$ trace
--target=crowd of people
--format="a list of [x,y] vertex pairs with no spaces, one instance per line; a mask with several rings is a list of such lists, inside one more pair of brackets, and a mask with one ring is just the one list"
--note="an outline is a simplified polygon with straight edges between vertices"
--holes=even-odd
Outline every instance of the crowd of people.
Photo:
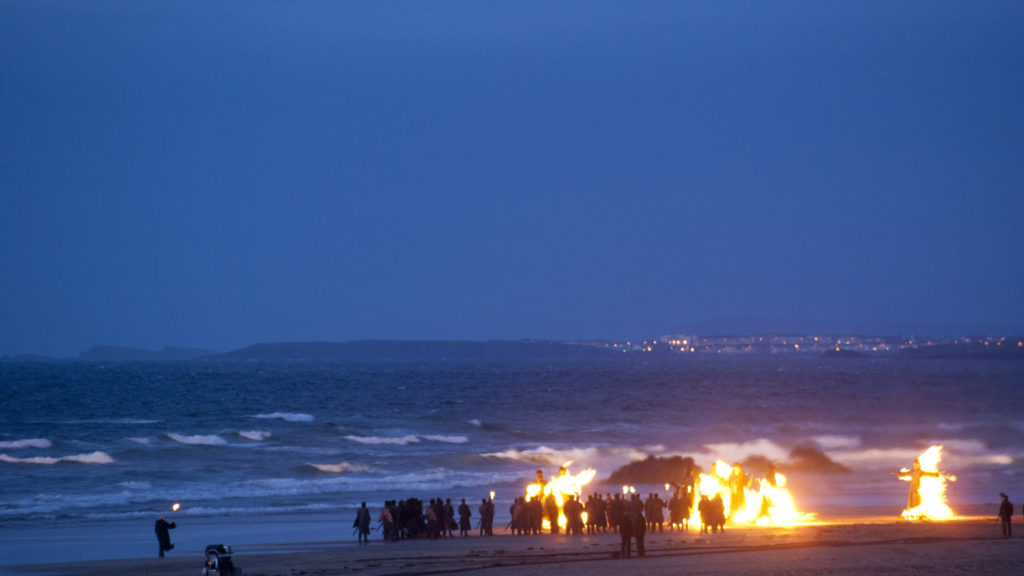
[[[386,501],[378,516],[377,525],[373,530],[380,530],[385,541],[392,542],[407,539],[429,538],[433,539],[454,537],[456,529],[461,537],[466,537],[474,529],[472,524],[473,510],[464,498],[457,508],[452,504],[451,499],[433,498],[427,504],[416,498],[409,498],[401,501],[393,500]],[[491,499],[483,498],[477,508],[478,520],[476,528],[481,536],[493,536],[494,503]],[[366,541],[371,531],[370,514],[364,502],[358,511],[353,526],[358,534],[360,542]]]
[[[620,534],[622,556],[630,557],[634,549],[638,555],[644,555],[644,536],[649,532],[664,532],[667,523],[669,530],[687,530],[693,503],[684,485],[666,502],[656,493],[650,493],[645,501],[639,494],[590,494],[585,500],[573,495],[566,496],[560,509],[552,497],[517,497],[509,508],[509,521],[504,531],[516,535],[535,535],[547,531],[553,534],[588,535],[611,532]],[[378,515],[376,527],[371,526],[371,515],[365,504],[358,510],[353,525],[361,543],[367,541],[371,531],[381,531],[383,539],[390,542],[408,539],[433,539],[469,536],[473,531],[482,536],[493,536],[495,507],[493,499],[483,498],[474,511],[464,498],[457,507],[450,499],[434,498],[426,503],[414,497],[402,501],[392,500],[385,502]],[[722,530],[725,518],[720,496],[709,500],[705,496],[698,504],[702,525],[702,532]],[[667,522],[665,516],[666,508],[669,513]]]
[[[646,499],[635,493],[592,493],[584,499],[579,495],[552,490],[566,471],[563,467],[554,481],[546,482],[542,471],[538,470],[535,490],[515,499],[509,507],[509,519],[504,531],[516,535],[532,535],[544,533],[577,535],[616,532],[623,537],[623,554],[629,553],[624,543],[635,539],[638,553],[643,552],[643,535],[649,532],[664,532],[667,523],[669,530],[688,530],[691,516],[695,506],[700,520],[700,531],[705,534],[723,531],[729,512],[721,494],[702,495],[695,501],[694,481],[697,469],[690,469],[667,502],[657,493],[650,493]],[[426,504],[414,497],[401,501],[387,501],[380,512],[376,529],[382,530],[385,541],[421,538],[451,538],[457,530],[460,537],[467,537],[473,529],[474,512],[464,498],[456,508],[450,499],[435,498]],[[483,498],[476,510],[478,520],[476,528],[481,536],[492,535],[495,509],[493,499]],[[743,502],[742,489],[748,478],[736,465],[727,485],[733,502]],[[360,511],[354,524],[363,542],[370,532],[369,513]],[[774,466],[769,472],[769,482],[774,481]]]

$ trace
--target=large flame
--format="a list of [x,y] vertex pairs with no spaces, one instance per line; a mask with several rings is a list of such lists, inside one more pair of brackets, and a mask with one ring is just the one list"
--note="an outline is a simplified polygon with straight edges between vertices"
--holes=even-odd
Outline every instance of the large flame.
[[716,461],[711,474],[700,473],[694,484],[693,505],[690,520],[692,524],[700,526],[700,516],[697,504],[703,494],[712,499],[719,494],[723,500],[727,521],[734,523],[783,526],[811,520],[814,515],[797,511],[793,498],[786,486],[787,480],[783,474],[771,470],[765,478],[755,479],[747,475],[740,465],[731,466],[722,461]]
[[946,480],[955,481],[955,477],[939,471],[938,466],[941,459],[942,445],[933,445],[918,458],[913,469],[902,468],[897,474],[900,479],[911,483],[907,508],[901,513],[901,518],[909,520],[919,520],[923,519],[938,520],[954,518],[955,514],[946,503]]
[[[557,523],[560,528],[565,528],[568,523],[563,511],[564,503],[569,496],[581,497],[583,491],[583,487],[594,479],[596,475],[596,470],[592,468],[587,469],[575,475],[569,474],[568,467],[572,464],[571,460],[562,465],[556,477],[547,482],[542,484],[538,482],[530,484],[526,487],[526,497],[527,501],[540,497],[545,499],[550,496],[554,499],[558,509]],[[546,517],[543,521],[543,529],[550,530],[550,519]],[[584,512],[584,522],[586,522],[586,513]]]

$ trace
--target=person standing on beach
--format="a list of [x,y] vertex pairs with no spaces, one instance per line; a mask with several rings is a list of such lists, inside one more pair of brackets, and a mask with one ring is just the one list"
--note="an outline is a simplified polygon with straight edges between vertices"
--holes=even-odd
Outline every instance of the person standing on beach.
[[465,499],[463,499],[458,509],[459,517],[459,528],[461,537],[465,537],[469,535],[469,532],[472,527],[471,520],[471,510]]
[[175,546],[170,542],[169,530],[176,528],[176,522],[167,522],[165,516],[161,515],[155,523],[155,532],[158,540],[159,548],[159,557],[163,558],[165,555],[165,551],[171,551]]
[[1000,493],[1002,500],[999,510],[999,517],[1001,521],[1002,532],[1004,537],[1008,538],[1012,536],[1011,518],[1013,514],[1013,504],[1008,500],[1008,496],[1004,493]]
[[358,509],[353,525],[357,530],[359,544],[368,543],[368,537],[370,533],[370,513],[365,502],[362,502],[361,508]]
[[633,536],[636,542],[637,556],[645,556],[645,547],[644,538],[647,526],[644,516],[644,503],[641,499],[639,494],[633,494],[630,501],[626,515],[627,522],[631,522],[633,530]]

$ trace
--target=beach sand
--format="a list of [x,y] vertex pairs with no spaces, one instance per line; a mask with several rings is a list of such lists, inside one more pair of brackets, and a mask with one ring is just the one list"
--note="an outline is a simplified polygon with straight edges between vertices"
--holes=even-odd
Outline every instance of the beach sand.
[[[344,541],[234,547],[234,561],[249,576],[282,576],[474,574],[521,576],[543,573],[596,576],[643,572],[647,575],[849,575],[872,574],[926,575],[945,574],[1002,575],[1024,573],[1024,526],[1015,538],[1003,539],[996,519],[975,517],[939,522],[901,522],[889,518],[858,519],[785,528],[737,527],[718,534],[702,535],[695,530],[647,534],[645,557],[617,558],[619,539],[614,533],[572,537],[564,535],[470,537],[385,543],[378,538],[367,545]],[[187,553],[177,548],[164,559],[127,559],[5,567],[6,573],[30,575],[105,576],[116,574],[163,576],[201,573],[204,559],[201,551]]]

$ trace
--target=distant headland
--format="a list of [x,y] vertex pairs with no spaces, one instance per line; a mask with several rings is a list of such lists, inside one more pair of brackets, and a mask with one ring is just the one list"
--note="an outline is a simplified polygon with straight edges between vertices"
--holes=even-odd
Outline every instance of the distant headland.
[[594,360],[629,356],[673,357],[707,354],[720,355],[800,355],[839,360],[869,360],[879,358],[929,359],[1024,359],[1024,337],[998,337],[920,338],[855,336],[816,336],[797,334],[756,334],[752,335],[700,336],[671,335],[656,339],[634,341],[586,340],[559,341],[527,340],[462,341],[454,340],[361,340],[341,342],[293,342],[261,343],[226,352],[200,348],[168,347],[158,350],[102,345],[94,346],[73,358],[58,358],[35,355],[3,356],[1,362],[50,362],[71,361],[96,362],[289,361],[345,362],[364,361],[502,361],[525,360]]

